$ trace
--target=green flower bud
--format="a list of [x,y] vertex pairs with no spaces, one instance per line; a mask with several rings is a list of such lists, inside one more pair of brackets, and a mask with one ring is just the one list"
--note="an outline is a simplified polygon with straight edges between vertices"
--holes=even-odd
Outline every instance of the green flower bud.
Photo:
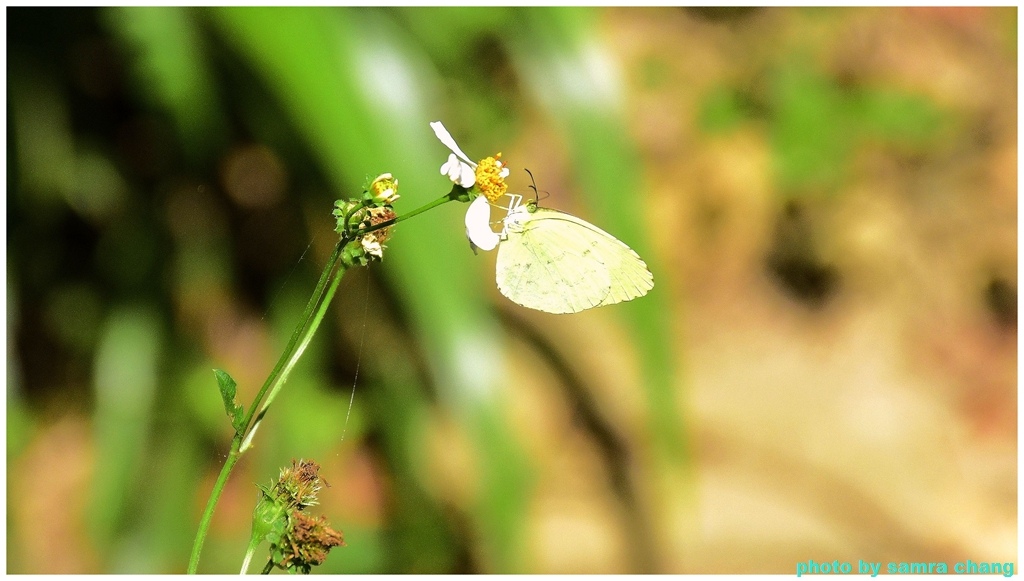
[[276,498],[271,489],[260,486],[261,494],[253,513],[252,526],[252,539],[257,542],[264,540],[274,540],[270,537],[276,536],[280,539],[280,534],[287,525],[287,513],[289,508],[287,500]]

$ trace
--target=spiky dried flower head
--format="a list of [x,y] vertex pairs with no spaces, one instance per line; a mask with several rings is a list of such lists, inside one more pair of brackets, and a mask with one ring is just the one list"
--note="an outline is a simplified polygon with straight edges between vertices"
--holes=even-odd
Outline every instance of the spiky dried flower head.
[[289,506],[302,508],[318,504],[317,495],[321,489],[322,481],[318,474],[320,467],[315,461],[306,461],[301,459],[297,461],[293,459],[291,467],[282,468],[278,481],[274,488],[277,498],[286,500]]
[[296,509],[289,516],[289,529],[271,554],[275,565],[291,572],[309,573],[312,567],[322,564],[331,548],[345,545],[342,533],[331,528],[324,517],[311,517]]

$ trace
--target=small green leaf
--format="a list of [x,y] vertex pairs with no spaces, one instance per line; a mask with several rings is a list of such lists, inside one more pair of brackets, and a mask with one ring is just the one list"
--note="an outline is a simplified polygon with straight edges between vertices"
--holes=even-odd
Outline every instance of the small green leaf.
[[216,377],[223,400],[226,412],[236,432],[240,432],[243,428],[242,424],[244,417],[243,406],[237,403],[235,399],[236,391],[236,382],[225,371],[218,369],[213,369],[214,373]]

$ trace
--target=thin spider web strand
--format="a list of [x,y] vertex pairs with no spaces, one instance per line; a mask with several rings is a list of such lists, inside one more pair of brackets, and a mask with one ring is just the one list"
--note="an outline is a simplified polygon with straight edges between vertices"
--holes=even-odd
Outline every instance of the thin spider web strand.
[[368,311],[369,274],[367,269],[366,284],[366,291],[364,301],[364,309],[359,347],[357,353],[357,359],[349,405],[347,411],[340,442],[343,441],[347,432],[347,428],[353,406],[361,360],[361,356],[365,340],[367,317]]
[[297,267],[303,260],[316,240],[315,235],[314,237],[307,246],[300,256],[296,263],[292,267],[285,279],[278,288],[274,295],[268,303],[266,308],[260,320],[261,322],[265,320],[267,315],[280,295],[291,279]]

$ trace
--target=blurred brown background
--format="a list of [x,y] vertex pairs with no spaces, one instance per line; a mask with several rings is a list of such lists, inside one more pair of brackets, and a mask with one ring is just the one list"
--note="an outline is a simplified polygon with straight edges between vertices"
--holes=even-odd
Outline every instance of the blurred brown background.
[[[347,536],[318,573],[794,573],[798,561],[1017,561],[1017,8],[192,9],[116,8],[8,10],[8,211],[7,570],[11,573],[183,573],[199,516],[232,437],[210,368],[229,370],[246,405],[273,366],[334,243],[332,200],[357,195],[365,177],[392,170],[401,180],[400,214],[448,191],[437,170],[447,155],[426,124],[441,118],[468,154],[479,158],[502,150],[513,191],[527,191],[526,166],[551,195],[542,203],[592,220],[641,252],[655,274],[655,290],[639,301],[568,316],[551,316],[512,305],[494,289],[494,256],[469,252],[462,233],[462,209],[447,205],[398,227],[382,264],[347,274],[325,323],[233,475],[217,511],[199,571],[234,573],[244,553],[256,491],[294,458],[314,458],[329,484],[318,510]],[[359,370],[352,419],[344,424],[357,365]]]

